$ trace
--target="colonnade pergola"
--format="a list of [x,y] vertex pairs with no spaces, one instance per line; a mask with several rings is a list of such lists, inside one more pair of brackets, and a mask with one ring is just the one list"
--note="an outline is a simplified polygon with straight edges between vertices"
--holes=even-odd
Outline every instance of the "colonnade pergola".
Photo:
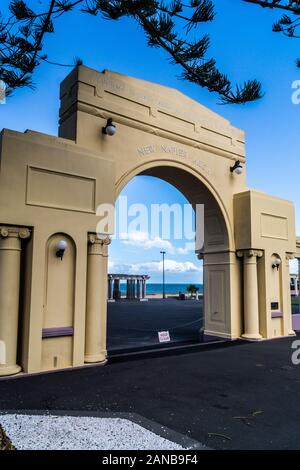
[[143,301],[147,300],[146,295],[146,281],[151,277],[147,275],[140,275],[118,274],[108,274],[108,301],[118,300],[121,299],[120,280],[126,280],[126,299],[131,300],[139,300]]

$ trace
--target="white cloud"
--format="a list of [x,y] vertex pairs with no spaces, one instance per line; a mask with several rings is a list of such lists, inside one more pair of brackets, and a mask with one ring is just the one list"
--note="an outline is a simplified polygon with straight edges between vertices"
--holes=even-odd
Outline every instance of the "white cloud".
[[189,252],[194,252],[195,250],[195,243],[193,242],[189,242],[185,244],[185,247],[180,247],[176,249],[176,253],[186,255],[184,254],[189,254]]
[[290,273],[297,274],[298,274],[298,260],[296,259],[292,259],[294,260],[291,260],[289,264],[290,268]]
[[149,233],[140,231],[138,232],[133,232],[120,234],[120,238],[123,244],[137,247],[142,248],[146,250],[153,248],[165,250],[168,254],[187,254],[195,249],[195,246],[193,242],[186,243],[184,248],[175,248],[169,240],[165,240],[157,236],[153,238],[149,238]]
[[[136,274],[140,274],[155,273],[162,272],[163,266],[162,261],[153,261],[149,262],[140,263],[132,264],[118,264],[113,262],[109,262],[109,272],[121,273]],[[171,273],[183,273],[202,272],[202,265],[198,266],[191,262],[180,262],[173,260],[165,259],[165,271]]]
[[110,260],[108,260],[108,271],[110,272],[114,269],[115,265],[115,262]]

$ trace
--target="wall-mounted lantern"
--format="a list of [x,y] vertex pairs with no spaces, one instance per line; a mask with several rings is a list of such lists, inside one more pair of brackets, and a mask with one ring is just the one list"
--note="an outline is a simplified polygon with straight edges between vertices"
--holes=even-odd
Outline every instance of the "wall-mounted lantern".
[[279,268],[282,262],[280,258],[278,257],[276,257],[273,259],[272,268],[275,269],[279,270]]
[[230,167],[230,172],[233,173],[237,174],[238,175],[242,174],[243,170],[243,167],[240,161],[238,159],[234,164],[234,165]]
[[112,118],[108,118],[106,125],[106,126],[102,128],[102,133],[109,136],[113,136],[116,132],[116,126],[113,122]]
[[66,250],[67,246],[67,242],[64,240],[59,240],[56,246],[56,256],[60,258],[62,260]]

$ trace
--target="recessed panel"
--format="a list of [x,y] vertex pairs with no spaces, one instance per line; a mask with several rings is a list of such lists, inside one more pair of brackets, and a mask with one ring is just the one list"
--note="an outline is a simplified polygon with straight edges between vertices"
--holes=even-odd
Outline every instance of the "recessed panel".
[[209,282],[210,304],[210,318],[211,322],[220,322],[225,323],[225,304],[226,306],[225,297],[225,272],[221,270],[214,270],[209,272]]
[[279,239],[286,240],[288,239],[288,223],[287,218],[274,215],[265,213],[261,213],[261,235],[262,237]]
[[27,183],[26,204],[46,207],[92,213],[95,213],[95,192],[96,180],[93,178],[84,177],[66,173],[33,167],[29,166],[27,174]]

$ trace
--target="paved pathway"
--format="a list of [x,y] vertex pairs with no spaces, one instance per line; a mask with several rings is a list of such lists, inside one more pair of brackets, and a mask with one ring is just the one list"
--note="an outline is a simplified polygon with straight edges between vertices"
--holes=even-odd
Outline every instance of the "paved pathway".
[[119,363],[115,362],[104,367],[93,367],[65,372],[60,372],[0,381],[0,409],[71,410],[136,413],[205,444],[209,447],[224,449],[300,449],[300,366],[294,366],[291,362],[291,344],[293,337],[255,343],[245,343],[231,347],[157,357],[141,358]]
[[158,337],[158,331],[170,330],[171,342],[199,342],[199,331],[203,323],[202,316],[202,301],[190,300],[181,301],[176,299],[152,299],[147,302],[131,301],[123,300],[111,303],[108,303],[108,349],[110,350],[134,348],[157,345],[159,344]]

